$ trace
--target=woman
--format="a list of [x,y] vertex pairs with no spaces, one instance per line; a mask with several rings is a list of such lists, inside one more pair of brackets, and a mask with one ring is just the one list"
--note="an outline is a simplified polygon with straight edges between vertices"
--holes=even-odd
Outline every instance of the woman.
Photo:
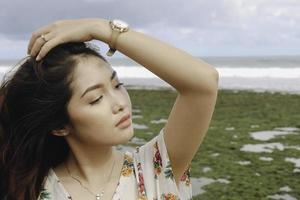
[[[0,194],[5,194],[6,200],[37,199],[73,200],[106,199],[191,199],[190,164],[208,129],[216,103],[218,84],[218,73],[212,66],[180,50],[147,35],[133,30],[120,21],[95,18],[62,20],[41,28],[33,33],[28,46],[29,57],[21,65],[12,77],[3,83],[1,89],[2,98],[1,115],[1,161],[0,168],[2,181]],[[153,139],[132,152],[128,151],[124,152],[116,150],[115,145],[124,144],[130,140],[134,134],[131,117],[132,109],[130,98],[126,90],[118,80],[118,76],[104,57],[85,41],[96,39],[110,45],[110,51],[106,54],[111,56],[116,49],[154,73],[175,88],[178,94],[166,124]],[[124,31],[117,33],[116,26]]]

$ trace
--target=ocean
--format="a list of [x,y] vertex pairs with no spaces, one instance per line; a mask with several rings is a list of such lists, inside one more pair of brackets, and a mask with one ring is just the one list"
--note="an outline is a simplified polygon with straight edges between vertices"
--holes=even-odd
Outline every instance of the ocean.
[[[261,92],[268,91],[272,92],[293,93],[300,94],[300,55],[298,56],[286,56],[236,57],[198,57],[216,68],[219,73],[219,89],[237,90],[253,90],[257,92]],[[166,82],[147,69],[131,59],[125,58],[106,58],[112,67],[117,71],[119,79],[129,88],[159,89],[163,87],[174,88]],[[18,60],[0,60],[0,75],[1,81],[5,72],[6,72],[13,66],[17,64]]]

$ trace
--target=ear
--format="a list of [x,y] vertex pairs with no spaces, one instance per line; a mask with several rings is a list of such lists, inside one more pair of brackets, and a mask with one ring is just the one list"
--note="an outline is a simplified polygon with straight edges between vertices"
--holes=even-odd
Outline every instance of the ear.
[[53,130],[52,133],[53,135],[60,136],[64,136],[68,135],[68,134],[67,130],[63,129],[59,129],[61,130]]
[[61,129],[53,130],[52,133],[53,135],[60,136],[65,136],[69,135],[70,131],[69,127],[67,125],[65,128]]

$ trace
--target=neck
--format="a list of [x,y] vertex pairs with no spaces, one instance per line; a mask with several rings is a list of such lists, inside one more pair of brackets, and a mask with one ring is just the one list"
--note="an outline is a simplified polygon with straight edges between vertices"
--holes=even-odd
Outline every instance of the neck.
[[78,149],[74,151],[74,149],[71,150],[67,160],[66,159],[65,163],[69,170],[72,176],[80,180],[80,182],[86,186],[95,187],[99,188],[99,186],[107,184],[108,179],[113,178],[111,173],[114,166],[112,165],[116,165],[117,151],[114,147],[110,146],[110,147],[94,150],[96,149],[82,148]]

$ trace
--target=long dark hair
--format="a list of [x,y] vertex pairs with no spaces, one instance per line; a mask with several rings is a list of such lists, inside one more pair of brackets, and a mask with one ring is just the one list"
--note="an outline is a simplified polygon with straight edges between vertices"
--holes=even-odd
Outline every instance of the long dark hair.
[[13,200],[32,200],[37,199],[45,181],[45,178],[50,168],[56,166],[65,160],[69,152],[69,147],[64,137],[58,137],[51,134],[52,131],[63,128],[66,124],[71,125],[67,110],[67,105],[72,95],[72,90],[69,86],[73,79],[74,68],[78,64],[79,56],[96,56],[108,63],[106,59],[99,53],[97,48],[88,43],[78,42],[60,44],[52,49],[43,59],[37,62],[31,57],[26,57],[11,76],[7,78],[8,73],[4,77],[0,89],[0,200],[4,199]]

